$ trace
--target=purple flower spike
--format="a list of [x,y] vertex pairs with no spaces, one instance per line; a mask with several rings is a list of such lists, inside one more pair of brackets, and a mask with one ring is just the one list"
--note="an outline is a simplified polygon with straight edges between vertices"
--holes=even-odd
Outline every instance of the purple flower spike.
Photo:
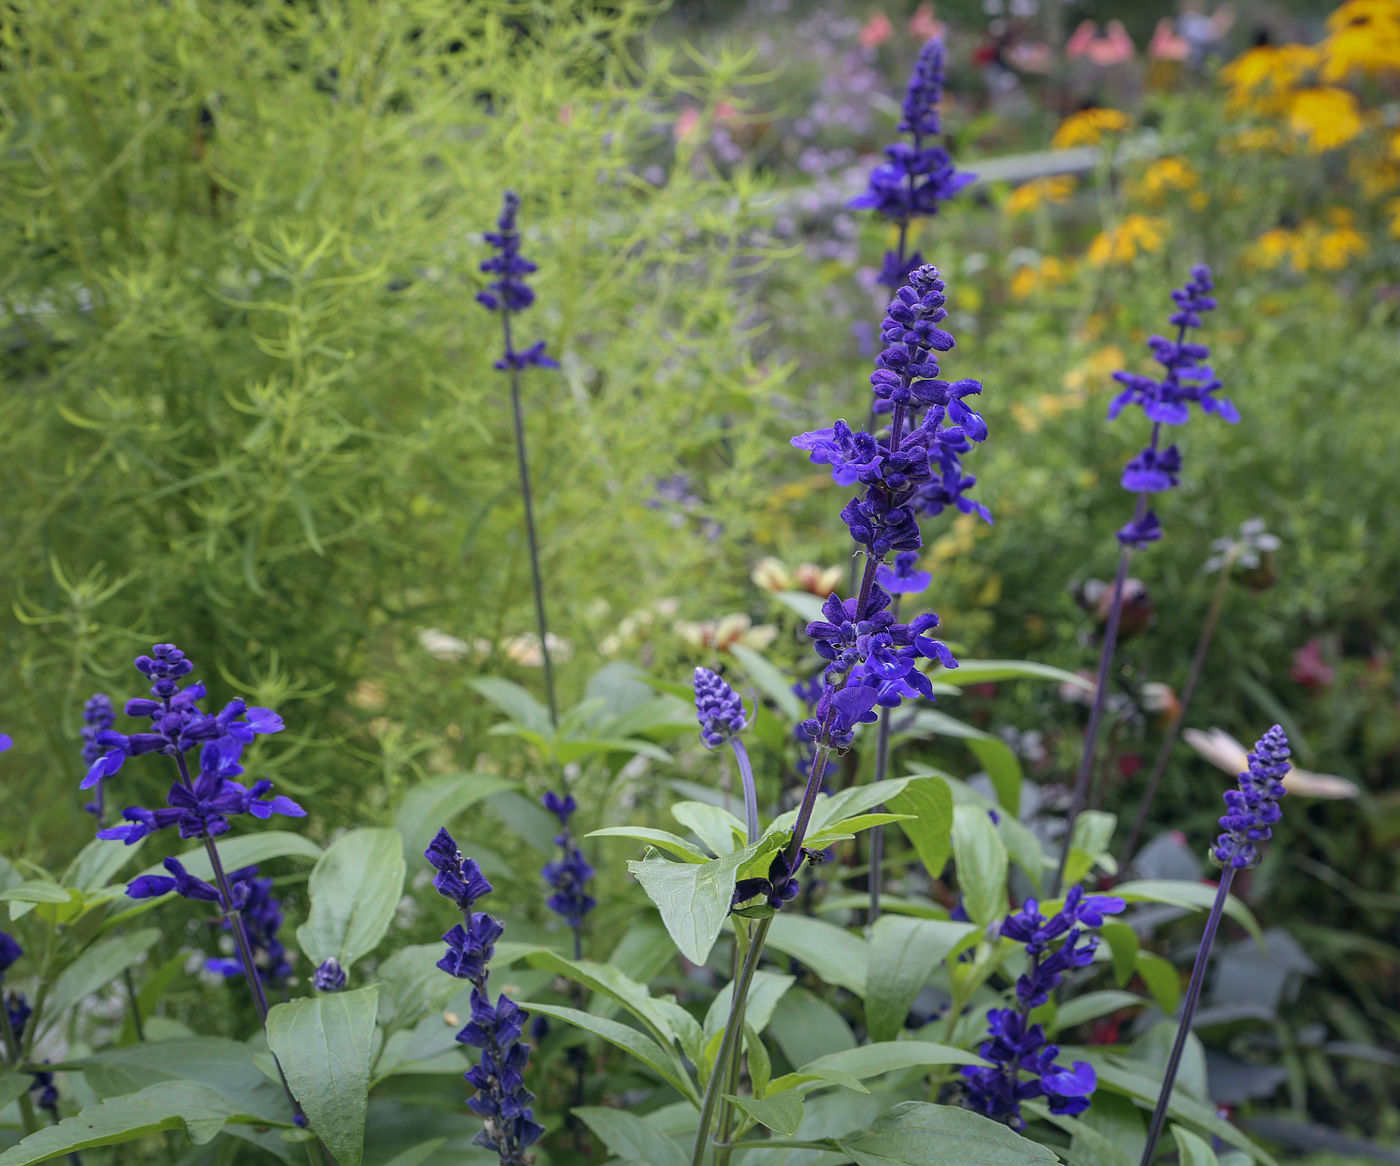
[[1260,860],[1256,843],[1271,838],[1271,827],[1282,817],[1278,801],[1287,793],[1282,780],[1291,767],[1289,742],[1283,729],[1276,724],[1264,734],[1248,757],[1248,769],[1240,775],[1238,788],[1224,793],[1227,811],[1219,820],[1223,832],[1216,840],[1211,856],[1221,865],[1238,869],[1253,866]]
[[[498,252],[493,257],[481,262],[480,271],[498,277],[488,285],[489,289],[478,293],[476,299],[489,310],[510,314],[522,312],[533,304],[536,295],[522,277],[537,272],[537,265],[520,254],[521,236],[516,227],[516,217],[520,207],[520,197],[509,189],[504,195],[496,232],[486,232],[483,239]],[[539,342],[521,351],[512,350],[508,341],[504,356],[494,364],[499,370],[520,369],[531,366],[557,368],[557,362],[544,355],[545,342]]]
[[693,684],[701,739],[708,749],[717,749],[733,735],[743,732],[749,724],[741,698],[724,679],[707,668],[696,667]]
[[334,957],[330,957],[317,967],[313,975],[313,985],[317,991],[328,993],[337,992],[344,988],[347,981],[347,975],[344,969]]

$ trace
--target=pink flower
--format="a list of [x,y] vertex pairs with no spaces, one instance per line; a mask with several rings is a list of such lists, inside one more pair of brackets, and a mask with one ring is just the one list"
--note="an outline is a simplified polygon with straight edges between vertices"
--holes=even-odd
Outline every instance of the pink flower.
[[677,117],[673,127],[674,136],[679,141],[690,137],[695,133],[701,118],[701,113],[695,106],[685,106]]
[[1066,44],[1066,55],[1070,58],[1087,57],[1092,64],[1102,67],[1110,67],[1128,62],[1135,56],[1135,48],[1121,21],[1115,20],[1108,22],[1101,36],[1095,21],[1085,20],[1076,29]]
[[1148,49],[1148,55],[1151,59],[1167,61],[1184,61],[1189,57],[1190,45],[1186,39],[1175,32],[1172,20],[1166,16],[1158,21]]
[[908,29],[911,36],[922,42],[935,37],[945,37],[947,29],[946,25],[936,18],[934,4],[929,0],[924,0],[909,21]]
[[1322,639],[1314,636],[1295,654],[1290,678],[1310,689],[1324,688],[1332,684],[1335,679],[1335,669],[1324,660]]
[[887,41],[893,34],[894,30],[892,22],[882,11],[877,10],[874,16],[869,19],[861,29],[858,38],[860,44],[863,48],[870,49],[876,48]]

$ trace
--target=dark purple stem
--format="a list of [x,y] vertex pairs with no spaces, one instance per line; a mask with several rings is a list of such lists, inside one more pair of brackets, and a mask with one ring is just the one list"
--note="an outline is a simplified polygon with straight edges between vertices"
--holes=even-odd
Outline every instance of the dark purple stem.
[[[1221,921],[1235,871],[1234,866],[1228,862],[1222,871],[1216,897],[1206,924],[1188,988],[1176,1036],[1165,1071],[1161,1091],[1150,1124],[1146,1142],[1141,1159],[1141,1166],[1149,1166],[1164,1126],[1172,1091],[1202,989],[1211,949]],[[1237,846],[1232,852],[1231,860],[1238,851]]]
[[760,835],[755,780],[750,760],[742,742],[736,735],[730,735],[729,742],[737,762],[743,784],[746,815],[747,844],[751,846],[758,842]]

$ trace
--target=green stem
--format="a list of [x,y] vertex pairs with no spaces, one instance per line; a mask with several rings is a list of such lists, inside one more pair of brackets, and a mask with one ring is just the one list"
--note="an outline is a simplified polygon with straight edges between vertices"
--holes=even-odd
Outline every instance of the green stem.
[[[723,1069],[725,1077],[724,1091],[720,1098],[717,1123],[715,1166],[729,1166],[730,1149],[726,1144],[732,1136],[734,1107],[728,1096],[737,1093],[737,1087],[743,1041],[736,1040],[728,1063],[722,1066],[717,1058],[714,1072],[719,1073]],[[734,969],[736,982],[744,964],[747,952],[751,946],[747,925],[741,924],[735,928],[736,941]],[[739,1014],[739,1029],[742,1033],[742,1020],[746,1005],[746,999],[732,1001],[731,1010]]]
[[703,1166],[710,1131],[727,1074],[722,1069],[733,1055],[733,1049],[741,1034],[743,1009],[771,925],[772,915],[761,921],[756,928],[739,976],[735,982],[730,1012],[715,1061],[702,1101],[695,1141],[690,1159],[690,1166]]
[[138,996],[131,971],[128,967],[123,972],[123,980],[127,995],[135,1033],[139,1042],[145,1043],[144,1027],[139,1005]]
[[[23,1062],[17,1038],[10,1020],[8,1005],[0,988],[0,1031],[10,1063],[17,1072]],[[18,1098],[22,1121],[26,1135],[35,1133],[39,1128],[36,1115],[27,1088]],[[34,1021],[37,1025],[37,1011]]]

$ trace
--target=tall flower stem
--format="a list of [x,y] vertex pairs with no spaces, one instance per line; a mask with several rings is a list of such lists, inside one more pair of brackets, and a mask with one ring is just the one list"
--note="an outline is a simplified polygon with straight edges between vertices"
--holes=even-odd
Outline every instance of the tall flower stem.
[[[736,1040],[728,1063],[722,1066],[717,1059],[714,1072],[718,1073],[723,1069],[725,1075],[724,1092],[720,1099],[716,1124],[716,1147],[714,1159],[715,1166],[728,1166],[731,1150],[728,1144],[732,1138],[734,1107],[728,1096],[737,1093],[743,1040]],[[734,970],[736,982],[747,957],[748,949],[753,945],[746,925],[741,925],[734,930],[736,938]],[[732,1001],[732,1009],[738,1013],[738,1031],[743,1033],[743,1020],[747,1003],[746,999]]]
[[[870,832],[870,853],[868,878],[869,894],[868,923],[873,924],[881,915],[881,905],[884,847],[884,826],[877,824]],[[884,707],[881,714],[878,730],[876,757],[873,782],[877,784],[887,778],[893,709]],[[894,618],[898,620],[903,596],[897,593],[892,599],[892,611]],[[876,813],[885,812],[883,804],[875,808]]]
[[742,1022],[744,1007],[772,921],[771,915],[758,923],[738,977],[735,982],[730,1012],[711,1074],[703,1096],[696,1136],[690,1159],[690,1166],[703,1166],[709,1135],[719,1100],[728,1077],[726,1070],[742,1031]]
[[740,773],[743,787],[746,819],[747,841],[748,845],[754,845],[760,838],[756,788],[752,766],[745,747],[737,736],[730,736],[729,743],[735,756]]
[[[548,630],[528,462],[521,395],[520,369],[512,364],[510,372],[512,406],[517,460],[531,569],[534,603],[551,724],[558,725],[558,708],[552,663],[548,639]],[[513,353],[509,310],[501,312],[506,352]]]
[[[1075,823],[1084,806],[1089,784],[1094,768],[1098,739],[1106,707],[1110,677],[1123,605],[1123,599],[1132,549],[1125,546],[1121,551],[1105,628],[1096,680],[1096,689],[1085,734],[1080,761],[1065,827],[1064,843],[1056,872],[1049,889],[1049,897],[1054,899],[1059,894],[1071,848]],[[1140,521],[1146,510],[1146,495],[1139,495],[1136,521]]]
[[1227,863],[1222,871],[1216,897],[1206,924],[1183,1006],[1178,1029],[1164,1074],[1161,1092],[1152,1116],[1141,1160],[1141,1166],[1150,1166],[1155,1149],[1162,1133],[1173,1088],[1202,989],[1211,951],[1222,917],[1236,867]]
[[1124,870],[1135,855],[1139,839],[1148,819],[1152,804],[1157,794],[1173,749],[1179,737],[1186,712],[1200,677],[1227,593],[1232,568],[1239,551],[1239,546],[1232,546],[1224,555],[1219,578],[1191,661],[1177,707],[1159,747],[1150,776],[1141,796],[1139,808],[1121,851],[1119,865]]

